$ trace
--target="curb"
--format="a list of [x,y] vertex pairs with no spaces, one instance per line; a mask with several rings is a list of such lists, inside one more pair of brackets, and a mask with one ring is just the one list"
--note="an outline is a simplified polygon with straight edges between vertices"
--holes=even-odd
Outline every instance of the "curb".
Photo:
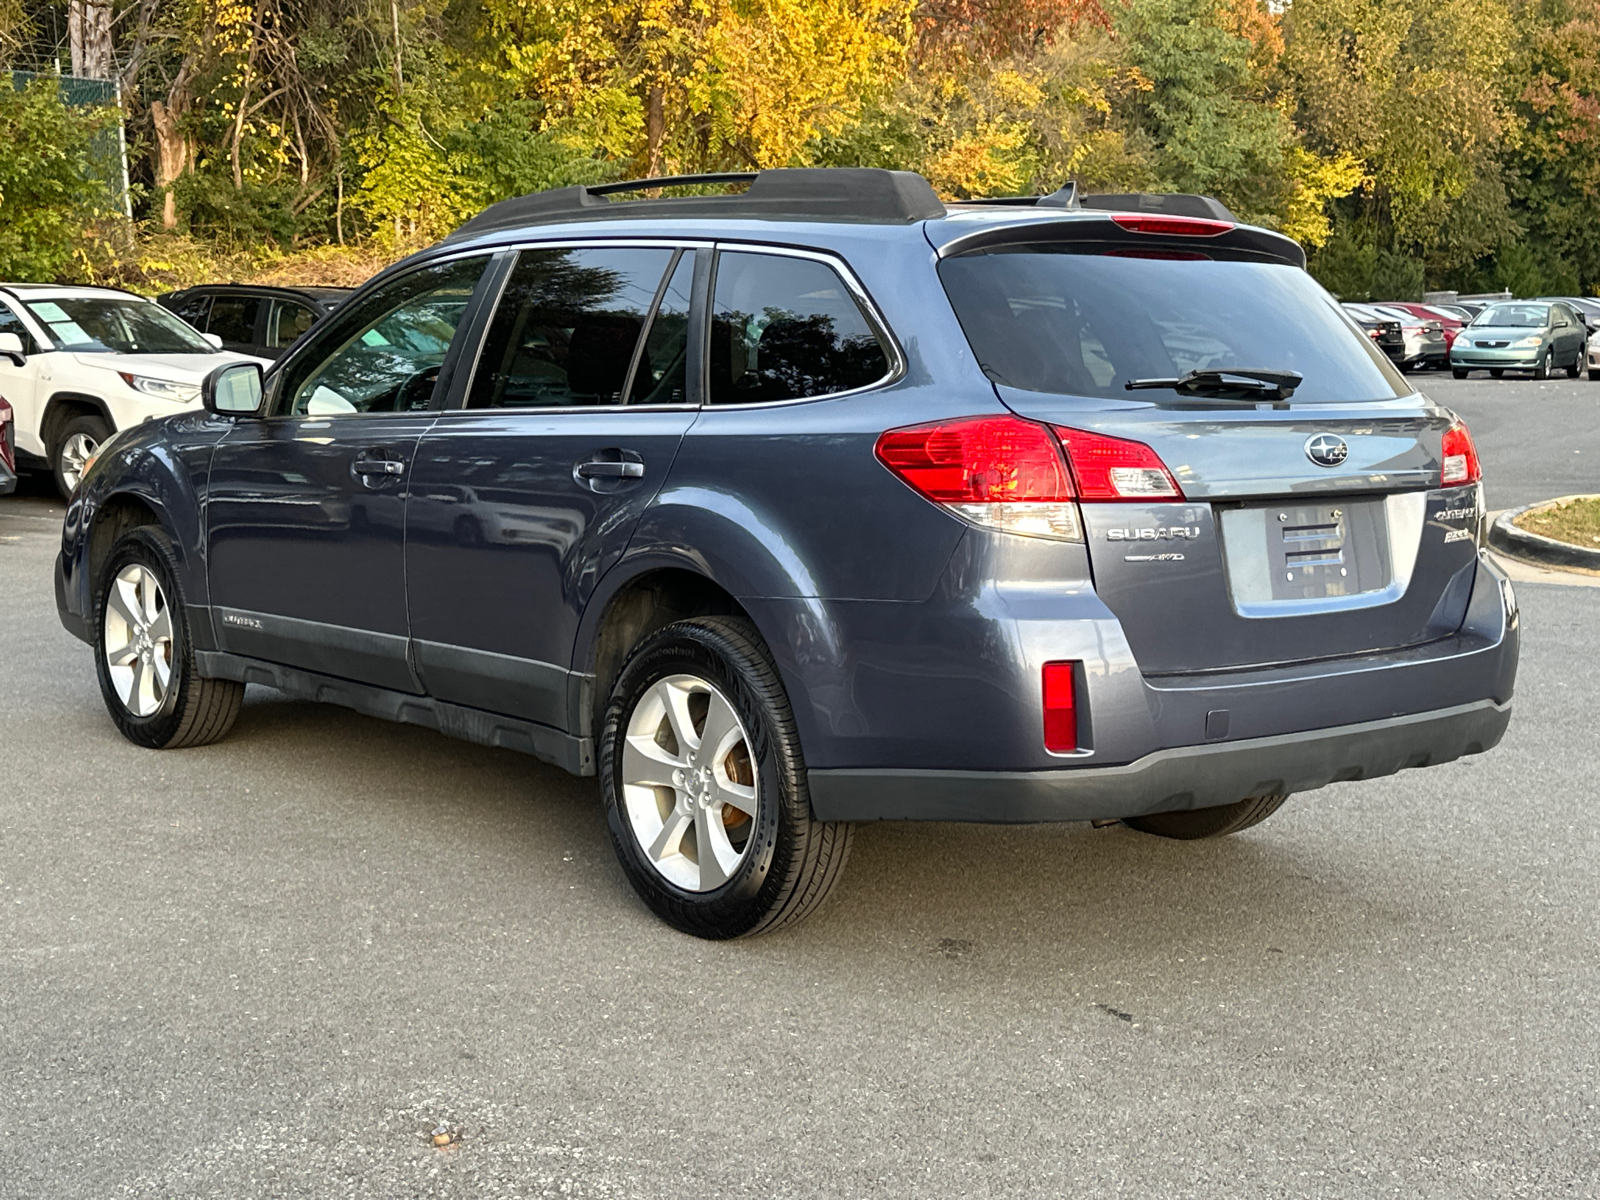
[[1552,507],[1572,500],[1596,498],[1586,494],[1558,498],[1502,512],[1491,526],[1488,539],[1491,547],[1508,556],[1553,567],[1600,570],[1600,544],[1591,549],[1565,542],[1516,527],[1512,521],[1525,513]]

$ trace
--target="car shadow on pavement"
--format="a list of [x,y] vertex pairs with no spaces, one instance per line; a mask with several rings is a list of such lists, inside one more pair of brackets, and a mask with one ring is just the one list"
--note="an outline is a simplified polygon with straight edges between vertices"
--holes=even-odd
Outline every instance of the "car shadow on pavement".
[[[1389,868],[1349,855],[1325,859],[1297,809],[1318,804],[1327,793],[1296,798],[1265,825],[1233,838],[1181,844],[1116,826],[1096,830],[1084,823],[1018,826],[893,823],[859,825],[845,878],[830,903],[803,925],[761,939],[709,946],[708,953],[789,966],[814,965],[943,976],[975,966],[1003,969],[1010,988],[1059,977],[1063,969],[1124,972],[1137,966],[1188,958],[1287,955],[1300,962],[1343,951],[1406,922]],[[507,872],[508,904],[567,910],[561,919],[618,928],[644,951],[682,945],[684,937],[657,921],[633,896],[616,864],[593,778],[580,779],[521,754],[470,745],[422,728],[391,724],[327,705],[289,700],[253,687],[239,722],[225,744],[234,770],[280,772],[287,749],[319,798],[319,813],[344,813],[391,847],[444,839],[457,852],[496,859]],[[550,871],[561,863],[559,890]]]

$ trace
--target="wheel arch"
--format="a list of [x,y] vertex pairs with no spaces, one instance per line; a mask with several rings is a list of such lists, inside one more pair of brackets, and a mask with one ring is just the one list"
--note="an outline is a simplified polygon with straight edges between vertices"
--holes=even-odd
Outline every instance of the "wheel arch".
[[117,427],[109,406],[103,398],[80,392],[63,391],[53,393],[46,402],[39,428],[40,439],[44,446],[47,458],[53,460],[60,429],[77,415],[92,415],[102,418],[114,434]]
[[675,621],[696,616],[734,616],[756,623],[731,591],[687,559],[665,556],[648,556],[623,562],[608,574],[585,607],[576,638],[572,666],[573,691],[568,705],[573,731],[580,736],[593,736],[598,730],[604,704],[629,652],[640,640]]

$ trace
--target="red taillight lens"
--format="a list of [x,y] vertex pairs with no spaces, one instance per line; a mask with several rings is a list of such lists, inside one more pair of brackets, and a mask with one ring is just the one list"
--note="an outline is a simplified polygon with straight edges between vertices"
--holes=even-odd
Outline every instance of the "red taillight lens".
[[1213,237],[1226,233],[1235,228],[1234,223],[1208,219],[1177,216],[1158,216],[1134,214],[1117,214],[1112,216],[1112,220],[1121,227],[1132,232],[1145,234],[1196,237]]
[[1046,749],[1054,753],[1068,753],[1078,749],[1076,705],[1075,700],[1075,662],[1053,662],[1043,665],[1043,730]]
[[1071,500],[1073,493],[1061,458],[1046,427],[1014,417],[971,418],[890,431],[880,437],[875,450],[880,460],[921,494],[939,503],[976,503]]
[[1010,533],[1068,541],[1083,540],[1070,478],[1058,446],[1048,427],[1012,416],[967,418],[890,431],[878,438],[876,457],[915,491],[972,523]]
[[0,459],[14,474],[15,468],[14,435],[14,416],[10,404],[4,399],[0,397]]
[[1475,447],[1466,425],[1458,420],[1444,434],[1442,446],[1443,464],[1441,474],[1441,486],[1448,487],[1476,483],[1482,480],[1481,466]]
[[1183,495],[1175,480],[1154,450],[1143,443],[1056,426],[1055,431],[1065,449],[1080,499],[1092,501],[1147,500],[1181,500]]

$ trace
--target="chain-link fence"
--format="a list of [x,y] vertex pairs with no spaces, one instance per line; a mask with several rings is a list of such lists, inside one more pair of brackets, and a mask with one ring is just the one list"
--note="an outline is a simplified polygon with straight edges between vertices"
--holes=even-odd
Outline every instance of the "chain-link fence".
[[[132,218],[125,127],[120,118],[115,127],[96,135],[91,148],[99,176],[107,181],[109,195],[128,217]],[[63,103],[84,107],[100,106],[120,108],[120,88],[115,81],[15,70],[11,74],[13,87],[19,91],[36,79],[51,78],[57,82],[59,95]]]

